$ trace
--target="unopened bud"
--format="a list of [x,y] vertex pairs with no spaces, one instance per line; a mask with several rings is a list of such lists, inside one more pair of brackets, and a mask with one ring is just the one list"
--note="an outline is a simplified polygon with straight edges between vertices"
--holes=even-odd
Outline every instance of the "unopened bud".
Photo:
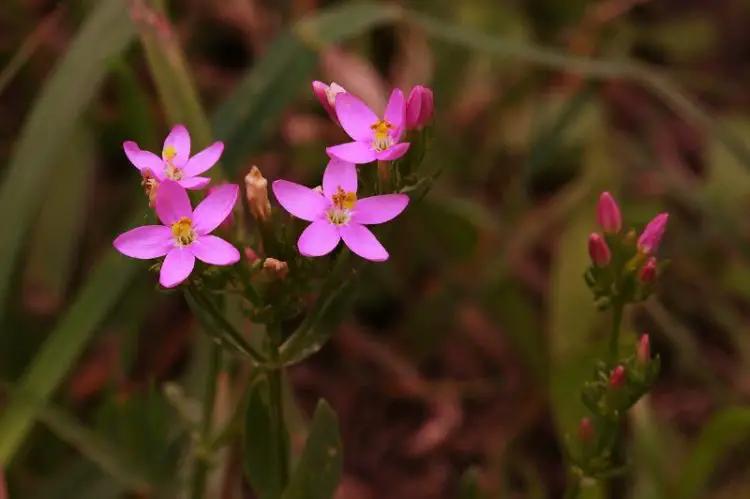
[[624,365],[619,365],[611,371],[609,379],[609,386],[615,389],[622,387],[625,381],[626,375],[626,371]]
[[669,218],[669,213],[660,213],[650,221],[644,229],[638,240],[638,247],[641,252],[648,255],[654,254],[657,250],[659,246]]
[[257,166],[253,166],[250,171],[245,177],[246,197],[250,211],[254,218],[259,221],[267,221],[271,214],[271,206],[268,197],[268,183],[260,171]]
[[578,435],[579,439],[583,442],[589,442],[593,439],[594,435],[594,430],[593,425],[589,417],[585,417],[580,420],[578,431]]
[[640,339],[636,348],[636,360],[639,365],[644,366],[649,362],[651,357],[650,348],[650,339],[648,334],[643,334]]
[[599,267],[603,267],[609,264],[611,260],[611,252],[606,242],[600,234],[597,233],[593,233],[589,236],[588,247],[589,254],[593,263]]
[[609,192],[603,192],[600,197],[597,207],[597,221],[605,233],[618,233],[622,227],[622,219],[620,209],[616,201]]
[[650,257],[643,266],[640,270],[638,276],[640,281],[644,283],[650,283],[655,279],[657,270],[657,261],[655,257]]
[[312,85],[314,94],[334,122],[338,124],[339,122],[335,109],[336,96],[342,93],[346,93],[346,90],[335,82],[333,82],[329,85],[319,81],[313,81]]
[[259,256],[257,254],[253,249],[249,247],[245,247],[243,250],[244,256],[248,263],[252,264],[259,260]]
[[263,269],[270,274],[279,279],[283,279],[287,276],[289,271],[287,263],[274,258],[266,258],[263,263]]
[[411,90],[406,103],[406,112],[405,116],[407,129],[416,129],[421,128],[427,124],[432,118],[434,107],[433,94],[432,90],[421,85],[417,85]]

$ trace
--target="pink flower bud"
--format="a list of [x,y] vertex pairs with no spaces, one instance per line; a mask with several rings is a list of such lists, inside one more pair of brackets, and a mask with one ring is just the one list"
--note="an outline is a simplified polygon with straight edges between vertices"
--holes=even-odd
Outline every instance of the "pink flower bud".
[[611,371],[609,379],[609,384],[611,388],[617,389],[623,386],[626,378],[626,371],[624,365],[619,365]]
[[593,263],[599,267],[603,267],[609,264],[611,260],[611,252],[606,242],[600,234],[596,233],[593,233],[589,236],[588,247],[589,254]]
[[653,281],[656,277],[657,265],[657,261],[655,257],[650,257],[641,269],[638,276],[640,281],[644,283],[649,283]]
[[585,417],[580,420],[578,431],[578,435],[579,439],[583,442],[590,442],[594,435],[594,429],[590,417]]
[[636,349],[636,359],[638,364],[642,366],[646,365],[649,361],[651,357],[650,350],[650,339],[647,333],[641,336]]
[[248,263],[252,264],[259,260],[260,257],[258,255],[253,249],[249,247],[244,247],[243,251],[245,258],[248,262]]
[[341,93],[346,93],[346,90],[335,82],[333,82],[329,85],[319,81],[313,81],[312,86],[314,94],[333,121],[337,124],[340,124],[336,114],[335,107],[336,96]]
[[434,110],[434,103],[432,90],[421,85],[417,85],[411,89],[407,102],[406,109],[406,129],[417,129],[423,127],[431,120]]
[[616,233],[620,231],[622,227],[622,219],[620,209],[616,201],[609,192],[603,192],[600,197],[597,207],[597,219],[600,226],[601,226],[605,233]]
[[658,248],[667,225],[669,214],[667,213],[660,213],[648,223],[638,240],[638,247],[641,252],[649,255],[655,253]]

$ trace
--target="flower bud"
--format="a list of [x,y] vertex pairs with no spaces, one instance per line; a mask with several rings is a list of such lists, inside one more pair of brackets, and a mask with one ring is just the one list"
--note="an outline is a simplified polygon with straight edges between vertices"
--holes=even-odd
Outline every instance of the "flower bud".
[[619,365],[611,371],[609,379],[609,384],[611,388],[616,389],[622,387],[625,381],[626,377],[626,371],[624,365]]
[[650,350],[650,339],[648,334],[643,334],[640,338],[636,348],[636,358],[637,364],[641,366],[645,366],[649,362],[651,357]]
[[585,417],[580,420],[578,431],[578,436],[581,441],[587,443],[593,439],[594,435],[594,429],[590,417]]
[[271,206],[268,197],[267,181],[263,176],[257,166],[253,166],[250,171],[245,177],[246,197],[250,211],[255,219],[262,222],[268,220],[271,214]]
[[335,109],[335,104],[336,96],[341,93],[345,93],[347,91],[342,87],[333,81],[330,86],[319,81],[313,81],[312,85],[313,91],[315,95],[331,118],[336,124],[339,124]]
[[618,233],[622,227],[622,219],[620,209],[617,203],[609,192],[603,192],[600,197],[597,207],[597,219],[599,224],[605,233]]
[[406,106],[406,129],[416,129],[421,128],[427,124],[431,119],[434,111],[434,103],[432,90],[421,85],[416,85],[410,92]]
[[656,252],[658,248],[667,225],[669,214],[667,213],[660,213],[649,222],[640,236],[638,240],[638,249],[645,254],[650,255]]
[[599,267],[603,267],[609,264],[611,260],[611,252],[606,242],[600,234],[597,233],[593,233],[589,236],[588,247],[589,254],[594,265]]
[[269,274],[281,280],[283,280],[287,276],[289,271],[287,263],[274,258],[266,258],[263,263],[263,269]]
[[249,247],[245,247],[243,250],[244,256],[248,263],[252,264],[259,260],[259,256],[258,255],[253,249]]
[[639,279],[642,283],[651,283],[655,279],[657,270],[657,261],[655,257],[649,257],[649,258],[640,270],[638,275]]

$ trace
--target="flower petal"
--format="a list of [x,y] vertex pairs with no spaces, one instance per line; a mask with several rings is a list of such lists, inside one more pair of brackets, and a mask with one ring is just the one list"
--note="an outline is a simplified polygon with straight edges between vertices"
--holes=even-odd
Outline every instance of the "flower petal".
[[419,123],[422,103],[422,91],[419,85],[411,89],[407,102],[405,114],[405,124],[406,128],[413,129],[417,127]]
[[184,178],[178,181],[179,184],[186,189],[193,190],[199,190],[204,188],[210,183],[211,179],[207,177],[197,176],[191,177]]
[[179,124],[174,126],[165,140],[163,146],[162,156],[165,161],[169,159],[166,154],[167,150],[170,146],[174,148],[174,156],[172,159],[172,163],[176,166],[182,168],[188,160],[190,155],[191,139],[188,131],[184,125]]
[[235,247],[225,240],[213,235],[204,235],[199,237],[188,247],[195,257],[206,263],[216,265],[230,265],[236,263],[240,258],[240,253]]
[[198,205],[192,214],[194,230],[200,235],[208,234],[221,224],[231,213],[236,202],[239,190],[238,186],[234,184],[224,184],[213,189]]
[[169,180],[165,180],[159,184],[157,191],[155,206],[156,212],[163,225],[170,226],[182,217],[192,217],[192,210],[189,198],[184,188],[176,182]]
[[366,142],[351,142],[342,144],[329,147],[325,150],[329,156],[348,162],[356,164],[363,164],[373,162],[376,158],[375,152]]
[[174,242],[170,228],[162,225],[149,225],[135,228],[120,235],[113,242],[114,247],[121,253],[132,258],[143,259],[149,259],[164,256],[174,246]]
[[123,144],[123,148],[126,155],[129,160],[142,174],[149,170],[158,180],[163,179],[164,164],[162,159],[155,154],[148,151],[142,150],[139,147],[134,141],[125,141]]
[[337,245],[340,239],[339,233],[336,227],[332,224],[325,220],[319,220],[312,223],[303,231],[298,240],[298,247],[299,251],[303,256],[314,257],[326,255],[332,251]]
[[185,280],[193,270],[195,262],[195,257],[191,251],[186,247],[175,247],[168,253],[161,266],[159,282],[163,287],[170,288],[176,286]]
[[395,129],[401,129],[404,123],[406,105],[403,93],[400,89],[396,88],[392,92],[385,110],[384,119],[390,123]]
[[373,261],[384,261],[388,259],[389,255],[388,253],[371,231],[364,226],[356,223],[350,223],[339,228],[340,236],[348,247],[356,254],[363,258]]
[[198,175],[206,171],[215,165],[223,153],[224,143],[218,140],[189,159],[183,169],[185,175],[190,176]]
[[294,216],[303,220],[310,221],[318,220],[324,213],[328,206],[328,202],[322,194],[307,187],[299,184],[284,180],[275,180],[272,185],[272,189],[278,201],[284,209]]
[[404,155],[408,150],[411,144],[406,142],[402,142],[396,144],[381,152],[375,153],[376,159],[385,161],[389,161],[398,159]]
[[337,116],[342,127],[351,138],[355,140],[362,141],[370,140],[374,136],[371,128],[378,120],[377,116],[366,104],[356,97],[348,93],[342,93],[336,96],[335,107]]
[[386,222],[396,217],[405,209],[409,202],[409,197],[404,194],[386,194],[364,198],[357,201],[353,211],[352,220],[355,223],[368,225],[369,224],[378,224]]
[[330,199],[337,191],[340,188],[347,192],[357,193],[357,175],[356,166],[352,163],[340,160],[336,158],[331,158],[324,172],[322,184],[324,195]]

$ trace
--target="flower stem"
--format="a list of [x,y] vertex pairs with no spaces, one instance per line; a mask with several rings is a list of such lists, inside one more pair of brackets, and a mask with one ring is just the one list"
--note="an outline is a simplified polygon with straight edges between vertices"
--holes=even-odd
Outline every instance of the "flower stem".
[[198,450],[196,453],[191,486],[191,493],[190,497],[193,499],[201,499],[204,497],[205,487],[209,464],[209,457],[207,454],[207,448],[209,443],[211,431],[216,392],[217,377],[219,372],[221,361],[221,348],[217,343],[212,343],[209,361],[205,390],[202,405],[202,418],[200,430],[200,439],[198,445]]
[[390,177],[390,161],[380,161],[377,162],[378,182],[378,188],[379,194],[383,194],[389,189]]
[[573,472],[568,472],[568,479],[564,495],[564,499],[578,499],[580,492],[581,479],[578,474]]
[[288,454],[287,441],[284,430],[285,423],[282,388],[283,376],[283,366],[279,364],[279,351],[281,343],[281,332],[280,327],[276,324],[268,326],[269,347],[271,364],[274,365],[268,372],[269,385],[270,389],[270,402],[274,417],[275,423],[274,439],[277,447],[278,468],[281,474],[279,478],[282,490],[284,490],[288,481]]
[[614,366],[617,361],[619,352],[619,336],[623,314],[624,304],[618,300],[613,304],[612,311],[612,331],[609,340],[609,365]]

